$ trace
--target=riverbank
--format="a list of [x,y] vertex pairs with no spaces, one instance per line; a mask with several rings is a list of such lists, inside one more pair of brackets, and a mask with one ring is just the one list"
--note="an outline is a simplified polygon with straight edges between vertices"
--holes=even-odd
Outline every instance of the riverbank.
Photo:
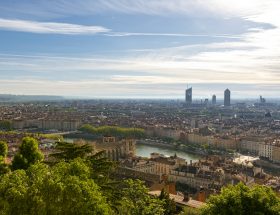
[[170,144],[166,143],[158,142],[151,140],[138,140],[137,139],[136,144],[140,144],[145,145],[157,147],[166,149],[170,149],[182,151],[188,153],[195,155],[206,156],[207,154],[206,152],[202,151],[199,149],[190,150],[183,146]]
[[184,159],[189,163],[191,161],[195,162],[202,158],[203,156],[191,153],[185,152],[184,151],[173,148],[160,147],[156,146],[149,145],[145,144],[146,145],[138,143],[137,145],[136,143],[136,155],[140,157],[143,157],[150,158],[150,154],[155,152],[167,156],[174,156],[175,154],[179,157],[183,158]]
[[266,172],[273,175],[278,176],[280,176],[280,165],[278,164],[272,163],[269,161],[259,159],[259,160],[254,161],[254,164],[263,168],[265,172]]

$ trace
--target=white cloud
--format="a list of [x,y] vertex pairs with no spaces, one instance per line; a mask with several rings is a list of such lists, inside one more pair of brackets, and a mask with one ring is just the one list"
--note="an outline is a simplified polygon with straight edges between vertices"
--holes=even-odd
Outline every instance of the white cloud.
[[40,22],[24,20],[19,20],[1,19],[0,17],[0,29],[17,31],[26,32],[38,33],[57,34],[68,34],[72,35],[79,34],[94,34],[107,32],[111,31],[109,29],[99,26],[89,26],[73,24],[66,23],[46,22]]
[[56,12],[60,14],[84,14],[101,13],[105,11],[112,11],[122,13],[132,14],[139,13],[143,14],[166,15],[174,14],[189,15],[199,17],[211,16],[215,15],[217,16],[222,15],[226,17],[237,17],[235,16],[253,17],[263,12],[263,10],[268,6],[278,1],[276,0],[235,0],[233,3],[228,0],[173,0],[132,0],[85,0],[78,2],[75,0],[56,0],[54,6],[43,3],[44,6],[48,8],[49,11]]
[[105,36],[115,37],[138,36],[155,36],[178,37],[197,37],[220,38],[225,38],[238,39],[241,37],[237,35],[221,34],[193,34],[171,33],[159,33],[137,32],[113,32],[109,29],[101,26],[91,26],[72,24],[68,23],[46,22],[41,22],[25,20],[18,20],[4,19],[0,18],[0,29],[5,30],[25,32],[35,33],[56,34],[79,35],[84,34],[96,34],[101,33]]
[[235,0],[234,3],[228,0],[148,0],[85,0],[81,1],[73,0],[51,0],[47,1],[43,0],[32,0],[28,1],[20,2],[16,4],[12,3],[8,4],[11,8],[4,7],[0,8],[3,12],[20,15],[27,14],[31,15],[33,17],[56,17],[72,15],[89,15],[107,12],[113,12],[129,14],[143,14],[168,16],[171,14],[188,15],[197,17],[222,16],[226,18],[240,16],[249,17],[253,18],[254,16],[259,14],[270,5],[278,1],[276,0]]
[[[162,95],[171,92],[177,95],[183,94],[182,83],[195,84],[224,84],[235,87],[232,92],[237,92],[242,96],[252,95],[256,96],[264,92],[268,95],[278,96],[280,79],[280,67],[279,63],[280,57],[280,21],[279,16],[280,2],[275,0],[237,0],[230,4],[228,0],[195,1],[177,0],[163,0],[159,1],[153,0],[146,1],[142,0],[129,1],[125,0],[115,1],[105,0],[103,1],[88,1],[81,3],[76,7],[83,7],[83,11],[115,11],[125,13],[138,13],[168,15],[172,13],[186,14],[196,16],[222,16],[219,18],[237,17],[244,20],[267,23],[275,27],[268,29],[257,28],[253,29],[249,28],[247,32],[236,36],[239,40],[213,43],[189,45],[159,49],[146,49],[139,52],[119,53],[118,57],[107,57],[106,55],[97,57],[77,58],[41,56],[2,56],[1,71],[8,71],[17,69],[22,72],[23,79],[27,70],[35,76],[33,82],[32,89],[27,87],[29,83],[22,82],[22,88],[30,91],[36,89],[45,94],[44,88],[51,84],[51,89],[45,88],[54,94],[59,90],[62,94],[73,94],[77,93],[90,96],[93,91],[97,95],[132,95],[137,93]],[[104,34],[112,36],[195,36],[187,34],[159,34],[151,33],[107,32],[105,28]],[[2,83],[2,90],[8,89],[13,90],[21,86],[20,82]],[[61,1],[61,11],[74,7],[71,1]],[[50,74],[59,74],[64,77],[55,82],[48,80]],[[239,84],[248,85],[249,93],[245,95],[239,88]],[[104,71],[113,71],[108,75],[104,74],[102,79],[96,79],[95,74],[103,74]],[[75,81],[66,80],[70,73],[75,77],[80,77]],[[232,35],[210,35],[206,36],[228,37]],[[38,29],[37,33],[41,28],[32,26],[26,29]],[[166,87],[173,84],[179,86],[176,88]],[[45,81],[40,81],[40,78],[45,78]],[[20,29],[20,22],[16,26]],[[156,86],[163,89],[156,90]],[[83,33],[89,33],[86,29]],[[205,35],[194,35],[204,37]],[[246,90],[245,86],[242,90]]]
[[157,33],[139,32],[109,32],[111,33],[107,33],[103,34],[106,36],[117,37],[136,36],[157,36],[176,37],[199,37],[216,38],[225,38],[236,39],[240,39],[240,36],[236,35],[222,34],[191,34],[173,33]]

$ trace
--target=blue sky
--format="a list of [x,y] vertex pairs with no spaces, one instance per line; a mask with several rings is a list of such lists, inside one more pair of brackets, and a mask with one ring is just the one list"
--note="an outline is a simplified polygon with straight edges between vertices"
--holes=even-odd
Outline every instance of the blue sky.
[[209,97],[214,94],[221,98],[226,87],[231,89],[233,98],[257,97],[261,94],[265,97],[279,97],[280,84],[280,18],[278,14],[280,10],[280,2],[276,0],[237,0],[233,2],[226,0],[104,0],[12,0],[8,1],[0,0],[0,93],[56,95],[94,98],[98,97],[131,98],[184,98],[184,90],[187,84],[193,86],[194,97],[198,99]]

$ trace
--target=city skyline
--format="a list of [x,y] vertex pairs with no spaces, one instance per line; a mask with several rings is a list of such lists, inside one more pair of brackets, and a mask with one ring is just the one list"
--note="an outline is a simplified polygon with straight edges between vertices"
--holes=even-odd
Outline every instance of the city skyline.
[[138,0],[132,1],[124,0],[118,1],[108,0],[100,1],[86,0],[82,2],[61,0],[53,1],[17,1],[10,2],[0,2],[0,92],[4,94],[37,95],[53,95],[88,98],[173,98],[184,99],[183,91],[186,87],[186,83],[191,84],[195,91],[194,99],[203,98],[211,98],[214,93],[218,100],[222,98],[224,89],[229,88],[234,94],[234,99],[245,98],[257,98],[260,94],[267,98],[279,98],[280,83],[279,66],[280,51],[276,49],[280,44],[280,21],[278,14],[280,2],[275,0],[238,0],[233,6],[224,0],[212,0],[206,3],[196,0],[191,1],[175,0],[171,2],[166,0]]

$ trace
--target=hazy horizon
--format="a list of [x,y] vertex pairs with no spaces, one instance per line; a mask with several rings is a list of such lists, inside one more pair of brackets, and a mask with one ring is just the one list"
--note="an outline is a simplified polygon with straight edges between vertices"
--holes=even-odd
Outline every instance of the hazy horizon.
[[195,0],[92,0],[75,1],[71,0],[17,0],[13,1],[1,1],[0,8],[0,94],[37,95],[53,95],[82,98],[128,98],[183,99],[186,86],[192,86],[194,99],[210,98],[215,93],[218,99],[223,99],[223,91],[227,88],[231,89],[233,99],[257,98],[261,95],[268,99],[279,98],[280,86],[280,20],[279,16],[280,2],[276,0],[238,0],[231,4],[226,0],[211,0],[207,1]]
[[[107,96],[109,97],[80,96],[71,96],[53,95],[49,95],[45,94],[41,95],[31,94],[0,94],[0,101],[10,96],[11,96],[11,100],[7,100],[10,101],[22,101],[22,99],[27,98],[24,100],[29,101],[28,97],[29,98],[33,98],[34,97],[36,101],[40,101],[41,97],[41,101],[45,101],[52,100],[52,97],[55,101],[72,100],[133,100],[145,100],[150,101],[148,100],[155,101],[174,101],[185,102],[185,98],[182,96],[177,98],[175,97],[135,97],[117,96],[113,97]],[[258,102],[260,101],[259,97],[247,97],[241,98],[235,97],[230,99],[232,103],[241,102]],[[193,103],[196,104],[200,103],[206,99],[209,99],[209,103],[211,103],[211,101],[212,97],[206,97],[208,96],[203,97],[193,96]],[[265,97],[267,103],[275,102],[279,103],[280,99],[279,97]],[[216,99],[217,103],[222,104],[223,104],[224,100],[224,97],[217,97]],[[33,102],[33,99],[29,100]]]

